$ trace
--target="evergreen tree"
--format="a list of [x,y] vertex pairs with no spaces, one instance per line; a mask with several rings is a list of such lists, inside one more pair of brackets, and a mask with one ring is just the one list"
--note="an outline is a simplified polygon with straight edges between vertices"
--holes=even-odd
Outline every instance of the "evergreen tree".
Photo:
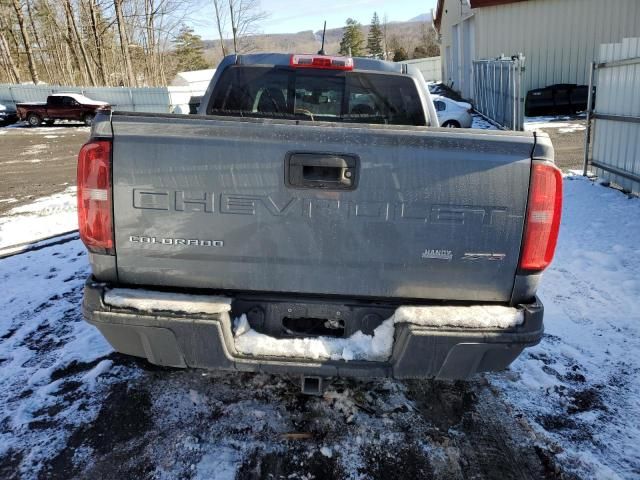
[[409,59],[408,53],[406,51],[403,47],[400,47],[394,50],[393,62],[397,62],[407,60]]
[[351,18],[347,18],[346,25],[344,28],[343,37],[340,43],[340,48],[339,53],[342,55],[349,55],[349,51],[351,52],[351,56],[356,57],[364,55],[364,37],[361,29],[361,25],[355,20]]
[[376,58],[384,58],[383,39],[383,34],[379,18],[376,11],[374,13],[369,31],[367,42],[367,49],[370,55]]
[[193,29],[184,26],[176,38],[175,43],[175,53],[178,63],[177,67],[179,71],[185,71],[198,70],[210,68],[203,56],[204,46],[201,37],[193,33]]
[[415,47],[412,57],[414,59],[418,59],[425,58],[429,57],[429,51],[427,47],[423,45],[419,45]]

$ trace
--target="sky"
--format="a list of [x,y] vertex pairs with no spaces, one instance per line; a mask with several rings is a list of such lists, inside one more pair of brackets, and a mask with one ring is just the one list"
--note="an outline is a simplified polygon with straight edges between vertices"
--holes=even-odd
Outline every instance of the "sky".
[[[324,20],[326,20],[328,29],[342,27],[348,17],[354,18],[362,24],[369,24],[373,14],[376,10],[381,19],[386,12],[390,21],[405,21],[424,13],[429,12],[435,6],[437,0],[314,0],[261,0],[262,9],[270,13],[270,17],[264,22],[261,33],[292,33],[308,30],[318,31],[322,29]],[[206,17],[210,14],[213,20],[213,8],[207,1],[196,17],[198,21],[194,28],[196,33],[207,39],[212,39],[216,37],[214,22],[205,22]]]

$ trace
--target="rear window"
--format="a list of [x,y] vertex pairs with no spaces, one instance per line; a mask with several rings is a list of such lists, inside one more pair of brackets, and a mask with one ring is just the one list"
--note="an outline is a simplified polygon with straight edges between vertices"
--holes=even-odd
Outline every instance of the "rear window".
[[326,121],[424,126],[426,122],[420,98],[414,80],[406,76],[365,72],[352,72],[294,69],[286,67],[232,66],[223,73],[213,93],[207,110],[207,114],[293,119],[315,121]]

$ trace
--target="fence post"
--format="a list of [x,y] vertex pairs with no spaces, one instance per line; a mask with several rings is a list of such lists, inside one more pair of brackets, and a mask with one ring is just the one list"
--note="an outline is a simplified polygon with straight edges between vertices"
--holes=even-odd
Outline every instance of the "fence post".
[[132,111],[134,112],[136,111],[135,106],[135,104],[133,98],[133,93],[131,88],[128,88],[128,90],[130,101],[132,107]]
[[587,112],[585,136],[585,140],[583,164],[583,176],[588,176],[589,155],[591,134],[592,112],[593,108],[592,103],[593,86],[594,78],[594,74],[596,67],[595,62],[590,63],[587,105]]

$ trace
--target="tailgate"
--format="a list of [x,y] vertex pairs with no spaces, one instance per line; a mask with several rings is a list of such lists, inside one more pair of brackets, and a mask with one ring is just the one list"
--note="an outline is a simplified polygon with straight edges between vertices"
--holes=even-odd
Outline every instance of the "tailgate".
[[517,268],[535,136],[527,133],[512,134],[399,127],[395,128],[264,121],[241,121],[166,116],[112,115],[113,148],[114,219],[118,276],[122,283],[178,287],[370,297],[488,301],[509,301]]

